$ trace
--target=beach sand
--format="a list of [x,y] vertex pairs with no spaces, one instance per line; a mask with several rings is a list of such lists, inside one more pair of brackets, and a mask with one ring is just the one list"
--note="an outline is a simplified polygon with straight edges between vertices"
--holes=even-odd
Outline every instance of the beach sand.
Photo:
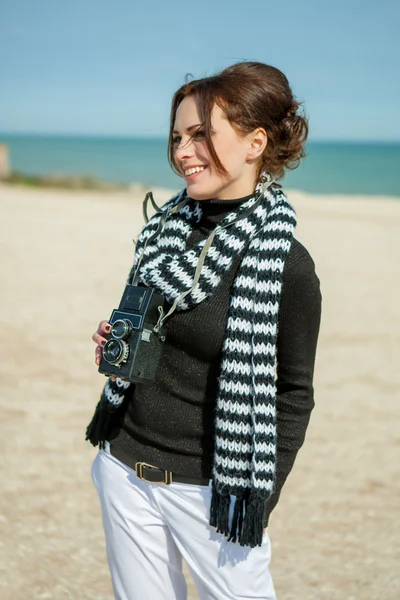
[[[105,378],[97,373],[91,336],[100,320],[108,317],[120,298],[133,255],[133,240],[142,224],[140,188],[128,193],[75,192],[0,186],[1,234],[1,280],[0,507],[0,599],[5,600],[111,600],[112,594],[107,566],[98,499],[89,474],[96,450],[83,439]],[[305,443],[282,493],[280,503],[272,515],[269,528],[273,553],[271,568],[279,600],[397,600],[400,596],[400,367],[400,279],[399,275],[400,199],[308,195],[295,191],[287,193],[299,216],[297,237],[313,255],[323,294],[323,314],[315,376],[315,407]],[[154,195],[160,203],[170,195],[158,189]],[[197,598],[191,583],[189,598]]]

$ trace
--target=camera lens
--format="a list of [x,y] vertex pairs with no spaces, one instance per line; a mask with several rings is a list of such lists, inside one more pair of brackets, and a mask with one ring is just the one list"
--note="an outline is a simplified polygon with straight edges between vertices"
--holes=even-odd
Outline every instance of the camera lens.
[[115,321],[115,323],[113,324],[111,333],[114,338],[119,339],[123,339],[127,337],[129,337],[128,336],[132,330],[132,326],[130,322],[129,321],[124,319],[120,319],[120,320]]
[[118,365],[126,361],[128,357],[129,353],[129,345],[125,342],[120,340],[110,339],[105,345],[103,349],[103,356],[106,361],[110,364],[114,365]]

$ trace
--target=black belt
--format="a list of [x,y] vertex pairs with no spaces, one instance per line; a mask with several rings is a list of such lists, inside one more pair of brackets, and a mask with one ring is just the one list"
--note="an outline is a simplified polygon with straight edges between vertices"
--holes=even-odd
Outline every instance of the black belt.
[[128,466],[135,471],[138,478],[144,480],[154,483],[168,485],[174,482],[197,485],[209,486],[209,479],[205,478],[195,478],[178,474],[168,470],[162,469],[144,462],[139,462],[125,453],[119,448],[110,444],[110,454]]

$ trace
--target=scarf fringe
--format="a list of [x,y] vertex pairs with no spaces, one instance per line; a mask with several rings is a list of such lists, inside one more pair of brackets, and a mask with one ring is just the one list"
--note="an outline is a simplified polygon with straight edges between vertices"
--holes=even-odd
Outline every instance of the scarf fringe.
[[230,493],[226,490],[218,492],[213,484],[212,492],[212,496],[210,510],[210,525],[216,528],[217,532],[227,536],[229,535],[229,512],[231,500]]
[[240,534],[239,541],[240,545],[254,547],[262,545],[265,504],[266,498],[262,496],[258,493],[253,491],[251,494],[247,504],[243,525]]
[[236,543],[240,537],[240,533],[242,529],[243,525],[245,506],[245,499],[242,497],[237,497],[235,503],[230,532],[229,534],[228,541],[233,541],[231,542]]
[[229,517],[231,502],[231,496],[228,490],[218,491],[213,483],[210,511],[210,525],[216,528],[217,533],[223,534],[230,541],[234,543],[238,542],[242,546],[256,547],[262,545],[263,533],[263,528],[266,498],[262,495],[256,492],[246,492],[247,497],[243,494],[237,496],[235,502],[230,530],[229,528]]
[[107,400],[101,398],[98,403],[91,421],[88,426],[86,432],[86,439],[94,446],[99,446],[99,449],[104,449],[106,440],[107,441],[110,435],[117,424],[121,411],[121,406],[113,408]]

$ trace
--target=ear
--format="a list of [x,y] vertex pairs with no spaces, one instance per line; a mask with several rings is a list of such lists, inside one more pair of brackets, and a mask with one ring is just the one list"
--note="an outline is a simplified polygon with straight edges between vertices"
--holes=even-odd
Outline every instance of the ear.
[[248,135],[249,144],[248,159],[253,161],[258,159],[262,154],[267,144],[267,136],[266,131],[262,128],[258,128]]

